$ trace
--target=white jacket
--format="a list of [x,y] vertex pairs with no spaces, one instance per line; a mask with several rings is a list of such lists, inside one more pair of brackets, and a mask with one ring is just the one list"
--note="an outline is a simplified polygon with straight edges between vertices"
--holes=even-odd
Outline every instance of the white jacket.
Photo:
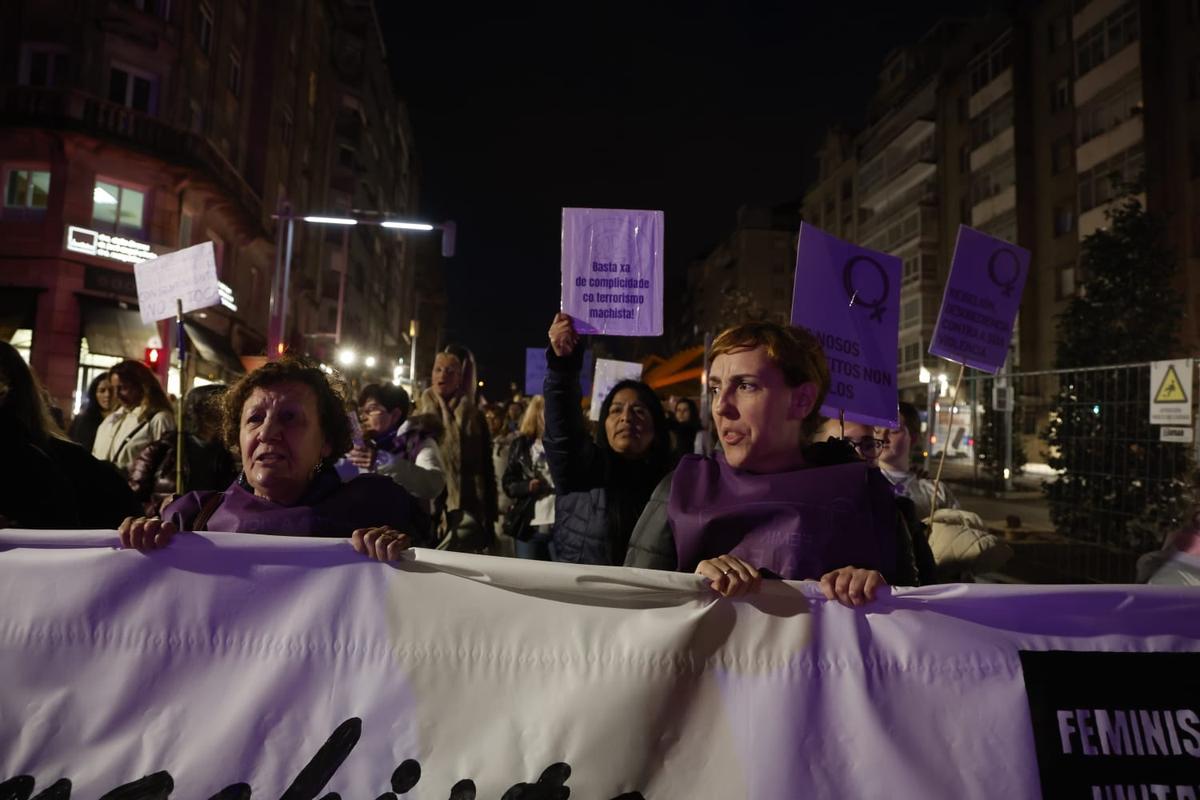
[[127,474],[132,464],[145,446],[161,437],[164,433],[175,431],[174,415],[167,411],[159,411],[146,421],[141,418],[148,410],[140,406],[133,409],[122,407],[115,410],[104,419],[98,428],[92,452],[94,457],[114,463],[123,474]]

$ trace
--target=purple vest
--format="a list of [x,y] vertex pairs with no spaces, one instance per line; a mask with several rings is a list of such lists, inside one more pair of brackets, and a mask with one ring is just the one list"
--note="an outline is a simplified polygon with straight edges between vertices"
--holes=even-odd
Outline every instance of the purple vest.
[[[327,472],[318,477],[295,506],[283,506],[258,497],[235,483],[223,492],[224,499],[205,525],[207,531],[335,537],[348,537],[357,528],[388,525],[408,532],[413,518],[414,500],[390,479],[376,475],[361,475],[343,484],[334,472]],[[192,530],[196,517],[207,500],[214,492],[190,492],[178,498],[163,511],[163,519],[174,521],[180,530]]]
[[759,568],[765,568],[787,580],[817,579],[830,570],[849,565],[891,572],[897,560],[894,499],[885,480],[863,462],[808,468],[773,474],[754,474],[732,468],[721,453],[714,457],[684,456],[672,478],[668,510],[680,571],[693,571],[701,560],[731,553]]

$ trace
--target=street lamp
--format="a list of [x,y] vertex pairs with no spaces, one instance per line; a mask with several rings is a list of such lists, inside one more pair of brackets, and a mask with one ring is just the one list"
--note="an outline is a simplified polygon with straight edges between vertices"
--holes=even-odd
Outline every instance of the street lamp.
[[357,359],[357,355],[353,349],[349,348],[342,348],[337,354],[337,360],[342,366],[349,367],[354,365]]
[[364,360],[364,364],[366,368],[370,369],[375,367],[377,362],[375,356],[367,356]]
[[[269,304],[268,337],[267,358],[274,360],[283,354],[295,225],[296,219],[309,224],[342,226],[371,225],[397,230],[428,232],[437,230],[441,232],[441,255],[447,258],[454,257],[456,245],[456,223],[449,220],[439,224],[423,223],[389,218],[381,212],[369,211],[354,211],[348,216],[335,216],[304,214],[294,214],[289,204],[285,204],[273,218],[287,221],[285,247],[277,250]],[[339,290],[339,330],[334,343],[340,343],[340,310],[344,299],[345,277],[348,267],[348,257],[342,262],[342,278]]]

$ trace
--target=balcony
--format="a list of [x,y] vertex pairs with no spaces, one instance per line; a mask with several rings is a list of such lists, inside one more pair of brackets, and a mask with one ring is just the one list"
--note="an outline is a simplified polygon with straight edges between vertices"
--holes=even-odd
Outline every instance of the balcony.
[[997,101],[1012,91],[1013,83],[1013,75],[1012,68],[1008,67],[978,91],[970,96],[968,105],[969,117],[975,118]]
[[1077,6],[1072,20],[1072,37],[1077,39],[1107,18],[1123,5],[1128,0],[1092,0]]
[[991,197],[981,201],[972,207],[971,216],[971,227],[979,228],[985,225],[991,220],[1015,208],[1016,190],[1015,184],[1012,184]]
[[1014,149],[1014,130],[1011,126],[970,152],[970,170],[975,173],[1001,156],[1001,155]]
[[1115,84],[1124,77],[1140,67],[1140,40],[1127,45],[1112,56],[1077,79],[1074,84],[1074,102],[1077,109],[1084,106],[1106,88]]
[[861,222],[858,230],[859,238],[865,239],[869,238],[887,226],[899,216],[912,210],[915,205],[929,206],[937,204],[937,186],[935,181],[927,180],[914,186],[884,206],[880,212]]
[[937,171],[936,158],[931,148],[915,147],[903,153],[896,162],[887,162],[884,177],[865,190],[860,185],[860,206],[876,213],[916,186],[932,179]]
[[1076,171],[1082,173],[1110,157],[1126,150],[1143,140],[1144,132],[1144,124],[1141,115],[1135,115],[1122,122],[1115,127],[1096,136],[1079,146],[1076,151]]
[[193,167],[206,173],[220,189],[232,197],[257,228],[262,226],[262,200],[237,170],[207,139],[154,117],[76,90],[21,87],[8,87],[0,91],[0,124],[44,128],[62,127],[88,135],[110,140],[144,151],[173,164]]

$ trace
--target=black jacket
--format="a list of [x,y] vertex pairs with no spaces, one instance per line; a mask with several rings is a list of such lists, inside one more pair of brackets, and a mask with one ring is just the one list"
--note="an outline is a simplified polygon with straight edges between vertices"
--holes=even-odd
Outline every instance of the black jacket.
[[609,463],[619,459],[598,446],[588,434],[582,414],[579,374],[582,366],[583,348],[579,347],[568,358],[559,358],[548,348],[544,391],[546,424],[543,442],[556,494],[555,521],[552,537],[555,560],[574,563],[618,565],[623,564],[630,536],[643,507],[663,473],[646,464],[635,462]]

